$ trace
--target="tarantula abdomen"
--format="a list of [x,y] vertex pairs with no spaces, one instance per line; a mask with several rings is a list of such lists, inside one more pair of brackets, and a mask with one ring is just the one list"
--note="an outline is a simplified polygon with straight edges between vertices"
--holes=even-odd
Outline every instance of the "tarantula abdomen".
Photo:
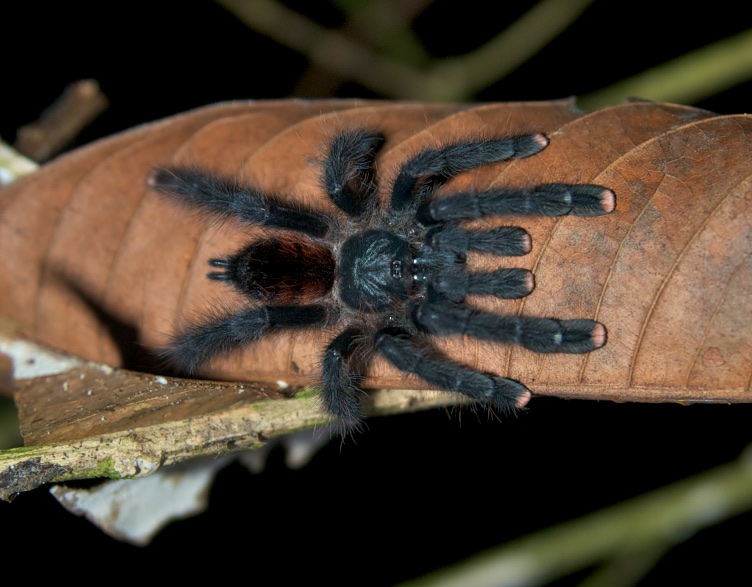
[[228,282],[241,292],[254,299],[275,304],[302,304],[311,302],[319,299],[330,291],[335,277],[335,260],[331,250],[312,241],[286,238],[257,239],[233,254],[222,258],[209,259],[208,265],[222,270],[209,272],[206,277],[215,280]]

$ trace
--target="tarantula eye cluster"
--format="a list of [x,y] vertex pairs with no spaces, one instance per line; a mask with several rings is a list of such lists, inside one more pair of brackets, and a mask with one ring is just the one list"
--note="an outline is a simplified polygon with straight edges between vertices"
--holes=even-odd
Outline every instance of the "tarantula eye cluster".
[[586,353],[606,343],[606,328],[590,319],[561,320],[490,313],[464,303],[469,294],[513,299],[529,295],[535,284],[528,270],[508,268],[485,272],[470,271],[464,260],[473,251],[502,256],[522,256],[531,250],[529,233],[515,226],[473,231],[463,226],[463,221],[501,215],[596,216],[615,210],[615,193],[598,185],[553,183],[529,187],[457,192],[434,197],[437,188],[455,175],[482,165],[535,155],[549,144],[543,134],[459,141],[418,153],[402,165],[389,192],[388,210],[380,207],[375,159],[386,138],[371,129],[354,129],[334,136],[323,164],[322,187],[337,209],[334,217],[197,168],[172,167],[156,169],[149,180],[155,190],[208,213],[274,229],[273,236],[257,239],[225,257],[209,260],[209,279],[226,282],[248,298],[248,307],[190,326],[174,337],[168,354],[175,367],[190,374],[216,357],[245,346],[276,330],[333,327],[337,333],[323,351],[321,392],[324,406],[346,432],[360,427],[363,417],[357,395],[368,353],[378,353],[398,369],[415,374],[437,388],[459,393],[504,412],[525,406],[531,392],[518,381],[475,370],[441,354],[431,343],[432,337],[461,334],[488,341],[519,344],[538,353]]

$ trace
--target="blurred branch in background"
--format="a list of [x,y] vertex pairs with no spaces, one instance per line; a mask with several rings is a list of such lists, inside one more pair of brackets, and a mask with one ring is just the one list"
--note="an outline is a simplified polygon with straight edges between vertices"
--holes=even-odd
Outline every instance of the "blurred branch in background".
[[[308,97],[330,95],[336,85],[350,79],[387,98],[432,101],[471,101],[477,93],[502,79],[537,53],[558,35],[572,25],[593,0],[574,0],[570,2],[543,0],[504,31],[472,52],[457,57],[432,59],[410,28],[410,21],[430,4],[430,0],[418,0],[402,3],[385,0],[337,0],[337,4],[347,15],[346,24],[336,30],[328,29],[273,0],[216,0],[250,28],[308,56],[311,66],[298,83],[296,94]],[[627,97],[691,104],[752,78],[752,30],[705,47],[581,98],[582,107],[590,110],[621,102]],[[325,85],[321,85],[322,72],[326,72]]]
[[[399,3],[388,0],[338,0],[337,4],[347,15],[346,24],[336,30],[330,30],[273,0],[216,0],[250,28],[308,57],[311,67],[299,81],[295,92],[308,97],[331,94],[334,86],[350,79],[387,98],[429,101],[471,101],[477,93],[502,79],[537,53],[558,35],[572,25],[593,0],[573,0],[569,2],[543,0],[504,31],[471,52],[457,57],[432,59],[410,28],[410,21],[430,4],[430,0]],[[691,104],[752,78],[752,30],[710,45],[583,97],[580,102],[584,109],[593,109],[621,102],[627,97]],[[328,73],[325,87],[320,85],[322,71]]]
[[581,585],[614,587],[636,584],[664,554],[702,529],[730,518],[752,508],[752,449],[748,448],[736,461],[595,513],[536,533],[415,581],[404,583],[405,587],[465,587],[516,587],[544,584],[601,563],[605,566],[595,571],[589,580]]
[[[469,101],[478,92],[518,67],[574,22],[593,0],[573,0],[567,3],[556,0],[543,0],[513,25],[471,53],[458,57],[430,60],[417,39],[411,34],[407,21],[423,6],[413,6],[411,10],[401,11],[388,0],[372,0],[368,2],[340,2],[340,6],[349,10],[349,24],[339,30],[330,30],[272,0],[216,0],[252,29],[306,55],[313,64],[359,83],[368,89],[389,98],[428,101]],[[372,27],[375,23],[381,23],[382,30],[371,31],[368,38],[354,39],[349,33]],[[374,33],[378,33],[381,40],[374,43]],[[379,15],[392,14],[390,20]],[[367,27],[356,24],[368,22]]]
[[[377,51],[391,59],[404,62],[414,67],[422,67],[431,61],[431,57],[417,38],[410,27],[413,18],[422,13],[433,0],[406,0],[402,2],[395,2],[348,0],[334,0],[335,4],[347,15],[347,20],[337,31],[356,42],[358,37],[362,37],[375,47]],[[311,97],[330,97],[336,95],[338,88],[348,80],[325,65],[309,62],[308,67],[301,75],[291,94],[295,96]]]
[[69,145],[81,131],[108,107],[108,100],[101,91],[96,80],[86,79],[70,84],[59,99],[43,113],[39,120],[19,128],[15,147],[20,153],[40,163],[48,160]]
[[386,97],[400,96],[418,98],[421,92],[421,84],[412,67],[380,56],[364,45],[349,38],[340,32],[330,30],[272,0],[255,0],[248,2],[241,0],[216,0],[250,28],[276,41],[282,45],[296,50],[304,54],[310,62],[333,72],[346,79],[351,79]]
[[686,104],[692,104],[726,90],[752,78],[752,29],[699,49],[590,94],[578,97],[578,103],[583,109],[592,110],[608,105],[618,103],[629,97],[646,98],[659,102],[665,101]]

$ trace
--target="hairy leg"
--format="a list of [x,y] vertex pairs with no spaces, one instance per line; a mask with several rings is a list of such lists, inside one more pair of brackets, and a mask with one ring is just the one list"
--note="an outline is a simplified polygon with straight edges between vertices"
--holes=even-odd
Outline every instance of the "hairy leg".
[[248,345],[272,330],[306,327],[325,323],[327,318],[327,308],[321,304],[308,306],[283,306],[247,309],[236,313],[215,316],[202,323],[190,326],[174,338],[166,353],[169,362],[180,371],[190,374],[194,373],[211,360]]
[[388,361],[401,370],[415,374],[440,389],[458,392],[476,401],[490,405],[504,412],[511,412],[526,405],[531,396],[530,391],[523,385],[517,381],[480,372],[453,361],[439,354],[436,350],[419,346],[406,332],[383,330],[376,336],[376,348]]
[[450,178],[462,172],[486,164],[531,156],[543,150],[548,144],[548,139],[543,135],[538,133],[511,137],[457,142],[440,148],[424,150],[405,163],[402,167],[393,187],[391,204],[393,209],[401,210],[411,206],[417,207],[431,195],[436,188]]
[[331,142],[329,154],[324,162],[323,179],[322,183],[327,194],[340,209],[350,216],[355,217],[359,216],[376,205],[378,193],[375,178],[374,162],[376,154],[383,144],[385,138],[380,133],[359,129],[338,134]]
[[283,201],[277,196],[264,194],[260,189],[239,183],[233,180],[195,168],[170,167],[155,169],[149,179],[149,185],[154,189],[183,203],[205,211],[221,219],[234,218],[251,224],[291,230],[317,237],[323,237],[328,233],[331,222],[326,216],[307,209],[299,205]]
[[454,334],[468,335],[481,339],[504,343],[516,343],[536,352],[549,353],[585,353],[599,348],[605,344],[607,335],[605,326],[598,322],[586,319],[560,320],[544,318],[511,316],[502,316],[446,301],[440,301],[419,305],[414,312],[414,318],[417,324],[428,332],[439,335]]

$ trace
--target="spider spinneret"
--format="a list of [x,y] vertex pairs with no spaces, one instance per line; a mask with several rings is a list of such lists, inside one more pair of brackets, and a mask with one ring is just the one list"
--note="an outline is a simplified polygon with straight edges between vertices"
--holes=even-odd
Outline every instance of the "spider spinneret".
[[339,331],[324,351],[321,371],[323,404],[346,432],[359,428],[363,420],[358,395],[368,357],[377,352],[399,369],[416,375],[438,388],[458,392],[506,413],[524,406],[532,394],[521,382],[470,368],[439,353],[430,343],[431,336],[468,335],[486,341],[518,344],[537,352],[587,353],[606,344],[606,328],[591,319],[568,320],[493,314],[463,303],[469,294],[519,299],[534,290],[534,275],[525,269],[507,268],[482,273],[467,270],[466,256],[473,251],[514,257],[530,252],[531,238],[522,228],[505,226],[483,231],[464,229],[461,222],[488,216],[532,214],[546,216],[597,216],[615,210],[615,194],[599,185],[553,183],[521,188],[501,188],[453,193],[434,198],[435,190],[455,175],[482,165],[535,155],[549,144],[544,134],[460,141],[418,153],[402,165],[391,189],[388,210],[380,207],[375,160],[386,138],[370,129],[352,129],[335,135],[323,165],[322,187],[339,211],[334,217],[197,168],[173,167],[154,169],[149,184],[157,191],[216,216],[274,229],[280,234],[258,239],[228,256],[209,260],[209,279],[226,282],[250,299],[249,307],[190,326],[175,336],[167,355],[179,370],[192,374],[212,359],[249,344],[274,330],[319,327],[336,327]]

